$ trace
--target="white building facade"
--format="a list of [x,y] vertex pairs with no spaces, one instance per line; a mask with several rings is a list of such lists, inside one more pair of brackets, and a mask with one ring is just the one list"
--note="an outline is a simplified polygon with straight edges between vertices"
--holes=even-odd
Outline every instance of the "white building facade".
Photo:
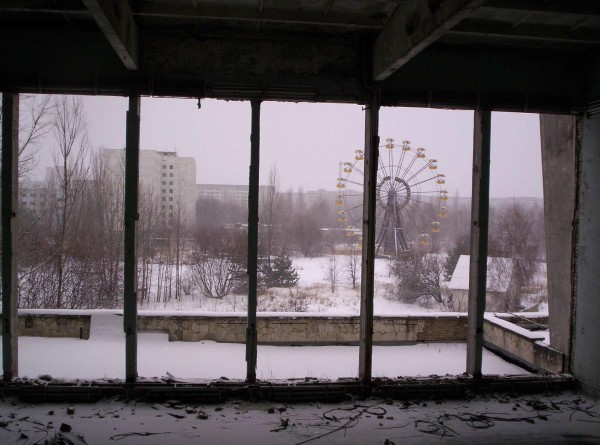
[[[195,224],[196,204],[196,163],[193,157],[180,157],[174,152],[147,150],[140,150],[139,169],[140,193],[147,194],[146,198],[157,200],[161,218],[167,223],[174,218],[179,217],[187,221],[191,224]],[[124,149],[103,149],[101,153],[105,160],[110,171],[124,178],[125,153]]]

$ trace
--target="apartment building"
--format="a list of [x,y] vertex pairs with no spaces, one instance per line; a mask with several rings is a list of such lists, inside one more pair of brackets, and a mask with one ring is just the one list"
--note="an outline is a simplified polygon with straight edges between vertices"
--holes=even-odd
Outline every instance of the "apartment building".
[[[179,214],[193,224],[195,220],[196,186],[196,163],[194,158],[177,156],[176,152],[148,150],[140,150],[139,167],[140,192],[158,201],[161,216],[166,223]],[[102,153],[107,163],[109,170],[115,174],[123,175],[125,160],[125,151],[121,149],[103,149]]]

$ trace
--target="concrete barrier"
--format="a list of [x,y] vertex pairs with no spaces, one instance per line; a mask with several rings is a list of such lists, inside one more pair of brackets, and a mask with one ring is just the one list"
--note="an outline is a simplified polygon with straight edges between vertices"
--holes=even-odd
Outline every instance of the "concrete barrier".
[[[260,344],[280,345],[358,345],[360,320],[358,316],[329,316],[321,314],[303,314],[259,313],[257,317],[258,340]],[[244,343],[246,338],[246,318],[243,314],[177,313],[162,313],[155,311],[141,311],[138,315],[138,332],[163,332],[168,334],[169,341],[195,342],[205,340],[230,343]],[[484,326],[484,346],[531,370],[556,373],[564,373],[564,355],[544,343],[544,334],[528,331],[509,321],[513,319],[505,314],[486,314]],[[466,342],[467,316],[463,313],[426,313],[398,316],[374,316],[374,344],[392,345],[434,342]],[[23,310],[19,313],[18,332],[22,336],[89,338],[92,311],[44,310]],[[110,313],[122,313],[116,309]]]
[[561,373],[565,372],[564,366],[565,360],[564,355],[546,344],[544,333],[526,330],[498,316],[486,313],[484,323],[484,346],[493,351],[531,370],[542,372]]

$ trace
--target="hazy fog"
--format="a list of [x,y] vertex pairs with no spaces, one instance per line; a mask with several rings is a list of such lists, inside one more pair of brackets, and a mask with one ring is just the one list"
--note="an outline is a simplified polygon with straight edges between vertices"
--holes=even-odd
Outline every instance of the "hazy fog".
[[[261,183],[265,183],[269,169],[276,163],[280,176],[282,190],[302,186],[304,190],[335,189],[339,161],[352,161],[354,150],[364,147],[364,113],[358,105],[264,102],[262,106],[261,121]],[[250,106],[249,102],[203,100],[199,110],[196,100],[143,98],[142,103],[141,148],[177,152],[179,156],[193,156],[197,161],[197,183],[218,183],[247,184],[248,178],[250,135]],[[471,196],[471,168],[473,112],[463,111],[405,108],[382,108],[380,115],[380,133],[382,144],[388,136],[398,141],[409,139],[415,147],[425,147],[429,158],[438,159],[440,173],[446,174],[448,195]],[[541,160],[538,116],[533,114],[494,113],[492,124],[492,160],[491,197],[529,196],[542,198]],[[123,148],[125,143],[125,115],[128,102],[126,98],[84,97],[90,140],[94,147]],[[50,164],[48,153],[54,140],[48,136],[43,145],[40,167]]]

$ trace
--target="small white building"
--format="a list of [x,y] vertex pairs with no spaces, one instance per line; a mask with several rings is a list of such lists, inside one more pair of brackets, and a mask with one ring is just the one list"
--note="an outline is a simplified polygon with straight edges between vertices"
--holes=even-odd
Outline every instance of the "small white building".
[[[493,257],[487,257],[486,305],[486,311],[506,311],[506,296],[511,284],[513,273],[513,260],[509,258]],[[455,311],[466,312],[468,307],[469,276],[470,270],[470,255],[461,255],[456,265],[451,279],[448,284],[448,300]]]

